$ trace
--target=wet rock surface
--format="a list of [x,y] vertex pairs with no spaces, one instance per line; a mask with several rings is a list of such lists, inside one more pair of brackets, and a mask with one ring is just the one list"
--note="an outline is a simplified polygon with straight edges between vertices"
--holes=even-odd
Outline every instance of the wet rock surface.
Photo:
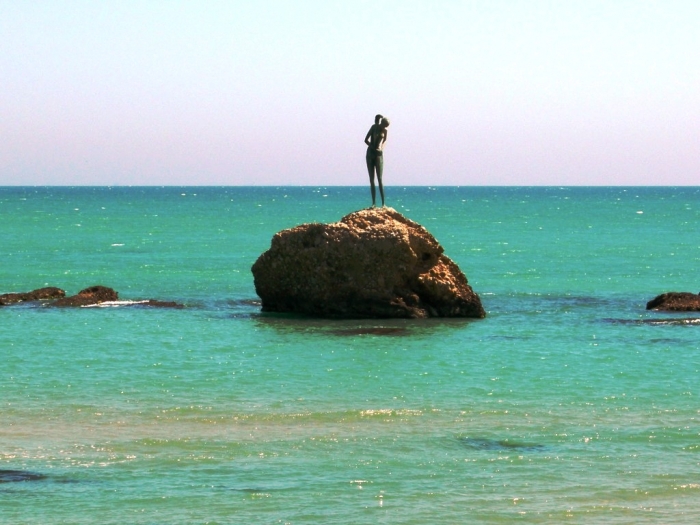
[[479,297],[472,289],[460,268],[443,253],[443,248],[425,228],[390,208],[375,208],[354,212],[331,224],[304,224],[273,235],[270,249],[261,255],[252,267],[256,291],[262,299],[262,311],[296,313],[318,317],[337,318],[399,318],[462,317],[483,318],[485,313]]

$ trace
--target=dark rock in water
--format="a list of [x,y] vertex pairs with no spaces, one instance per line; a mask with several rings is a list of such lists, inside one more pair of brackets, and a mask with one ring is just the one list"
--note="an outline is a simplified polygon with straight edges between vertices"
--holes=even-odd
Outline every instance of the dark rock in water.
[[[93,306],[108,302],[119,301],[118,294],[114,289],[98,285],[82,290],[76,295],[52,303],[52,306],[65,307],[74,307]],[[152,299],[121,303],[120,306],[139,307],[168,308],[184,308],[184,305],[173,301],[164,301]]]
[[167,308],[171,308],[180,309],[185,307],[183,304],[172,301],[163,301],[152,299],[150,299],[145,301],[134,303],[134,306],[139,307]]
[[29,471],[17,470],[10,470],[0,469],[0,483],[20,482],[29,481],[34,481],[46,479],[45,475],[38,473]]
[[646,310],[669,311],[700,311],[700,294],[695,294],[688,292],[669,292],[660,295],[648,302],[646,306]]
[[256,292],[262,298],[262,311],[297,313],[319,317],[342,318],[398,318],[463,317],[482,318],[486,315],[479,297],[469,285],[466,277],[455,263],[443,254],[443,248],[425,228],[390,208],[374,208],[355,212],[332,224],[306,224],[274,234],[270,249],[261,255],[252,267]]
[[22,302],[28,302],[57,299],[65,297],[65,291],[61,289],[53,287],[45,287],[28,292],[18,293],[8,293],[0,295],[0,306],[14,304]]
[[57,300],[51,304],[51,306],[62,307],[76,307],[94,305],[109,301],[118,301],[118,293],[113,289],[100,285],[96,285],[82,290],[76,295]]
[[506,440],[500,440],[484,438],[472,438],[466,437],[459,440],[469,448],[478,450],[501,451],[506,451],[510,450],[517,451],[527,451],[532,452],[545,450],[544,445],[524,443]]
[[[64,307],[71,307],[94,306],[102,303],[118,301],[118,293],[112,289],[101,285],[97,285],[82,290],[76,295],[67,297],[64,290],[53,287],[47,287],[24,293],[8,293],[0,295],[0,307],[24,302],[46,301],[49,306]],[[173,301],[162,301],[153,299],[123,303],[123,306],[134,306],[164,308],[184,308],[184,305]]]

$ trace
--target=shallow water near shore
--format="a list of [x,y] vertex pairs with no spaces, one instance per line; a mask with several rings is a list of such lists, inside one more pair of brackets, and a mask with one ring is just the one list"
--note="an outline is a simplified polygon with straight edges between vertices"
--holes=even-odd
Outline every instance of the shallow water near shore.
[[[306,222],[331,222],[368,204],[369,189],[336,187],[224,188],[5,188],[0,188],[2,256],[0,294],[57,285],[71,294],[96,283],[117,289],[124,304],[100,308],[50,309],[30,303],[0,308],[0,523],[170,523],[399,523],[403,524],[504,523],[694,523],[700,498],[700,314],[647,312],[645,302],[666,291],[698,292],[700,188],[548,188],[428,187],[387,188],[388,205],[429,229],[466,274],[488,313],[484,320],[321,320],[261,314],[249,268],[277,231]],[[149,309],[131,305],[146,298],[179,302],[184,309]]]

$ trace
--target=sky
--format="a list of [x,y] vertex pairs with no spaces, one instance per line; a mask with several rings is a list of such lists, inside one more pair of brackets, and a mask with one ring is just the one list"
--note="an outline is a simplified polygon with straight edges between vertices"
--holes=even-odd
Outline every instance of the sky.
[[0,185],[367,185],[364,137],[378,112],[391,119],[385,151],[384,185],[700,185],[700,1],[646,0],[334,1],[273,0],[227,1],[0,0]]

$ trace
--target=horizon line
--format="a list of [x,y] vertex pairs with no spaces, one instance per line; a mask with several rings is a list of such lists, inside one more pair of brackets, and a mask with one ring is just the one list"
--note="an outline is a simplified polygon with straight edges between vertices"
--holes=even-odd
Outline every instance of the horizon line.
[[[367,184],[348,185],[278,184],[215,184],[187,185],[167,184],[163,185],[139,184],[31,184],[24,185],[19,184],[0,184],[0,189],[11,188],[367,188]],[[638,185],[628,184],[611,184],[607,185],[595,184],[590,185],[580,184],[515,184],[509,185],[497,184],[493,185],[475,184],[442,184],[420,185],[408,184],[406,185],[385,185],[384,188],[700,188],[700,184],[695,185],[687,184],[642,184]]]

